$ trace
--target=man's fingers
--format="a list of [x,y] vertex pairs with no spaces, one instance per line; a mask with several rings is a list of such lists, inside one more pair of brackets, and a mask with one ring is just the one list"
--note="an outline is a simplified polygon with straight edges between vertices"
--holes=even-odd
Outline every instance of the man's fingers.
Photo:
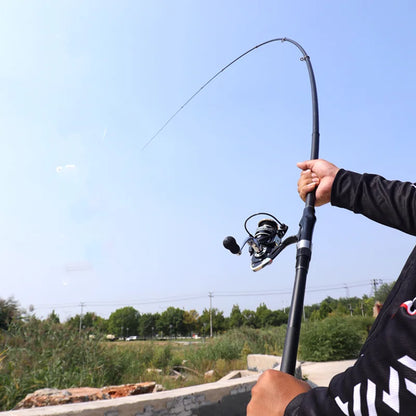
[[296,379],[292,376],[275,370],[268,370],[259,377],[256,385],[252,388],[252,397],[247,408],[247,416],[283,416],[287,406],[297,395],[310,390],[310,386],[306,383]]
[[330,202],[332,185],[339,169],[337,166],[323,159],[317,159],[313,160],[310,160],[297,163],[297,166],[302,170],[298,184],[298,193],[304,202],[307,194],[316,188],[316,197],[315,206],[320,206]]
[[301,169],[301,170],[305,170],[310,169],[313,167],[314,162],[313,160],[309,160],[307,161],[299,162],[297,163],[297,167]]
[[298,181],[298,192],[302,200],[305,200],[307,194],[314,190],[319,183],[319,179],[315,173],[311,172],[310,168],[302,171],[300,177]]
[[313,172],[309,169],[305,169],[307,170],[303,170],[300,175],[300,180],[312,182],[317,182],[319,181],[318,176],[315,172]]
[[298,189],[298,192],[302,200],[305,201],[306,197],[307,194],[313,191],[316,187],[318,183],[314,182],[307,184]]

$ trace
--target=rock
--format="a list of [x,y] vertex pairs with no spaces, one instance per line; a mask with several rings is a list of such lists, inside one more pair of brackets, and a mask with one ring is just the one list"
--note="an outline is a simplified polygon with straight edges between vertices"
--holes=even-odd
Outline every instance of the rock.
[[185,379],[186,377],[180,373],[180,372],[173,369],[172,369],[170,373],[170,377],[174,379],[175,380],[181,379]]
[[147,373],[153,373],[161,375],[163,372],[163,370],[161,369],[151,368],[147,368]]
[[214,370],[210,370],[204,373],[204,379],[207,380],[212,380],[214,378],[215,374]]
[[129,384],[117,386],[110,386],[101,388],[92,388],[88,387],[76,388],[71,388],[63,390],[47,388],[38,390],[26,396],[15,408],[16,409],[39,407],[72,403],[76,403],[116,398],[148,393],[153,392],[156,388],[156,382],[142,382],[144,383]]
[[73,388],[62,390],[46,388],[38,390],[33,393],[27,395],[22,401],[17,404],[16,409],[39,407],[72,403],[76,403],[99,400],[110,399],[109,395],[102,392],[101,389],[85,387],[83,388]]
[[112,398],[116,398],[136,395],[140,394],[151,393],[155,389],[156,383],[154,382],[142,382],[144,383],[129,384],[117,386],[113,386],[105,387],[101,389],[104,394],[108,394]]

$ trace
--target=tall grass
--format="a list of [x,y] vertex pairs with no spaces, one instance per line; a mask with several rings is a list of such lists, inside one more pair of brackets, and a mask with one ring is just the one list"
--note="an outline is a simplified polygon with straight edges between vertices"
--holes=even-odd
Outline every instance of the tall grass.
[[[183,345],[167,342],[161,343],[153,342],[109,343],[99,339],[91,339],[66,326],[49,321],[41,321],[32,317],[30,321],[12,326],[9,331],[0,333],[0,410],[7,410],[12,408],[29,393],[45,387],[62,389],[81,386],[97,387],[153,380],[167,388],[174,388],[204,382],[204,373],[208,370],[215,369],[214,380],[224,375],[233,369],[246,367],[245,359],[248,353],[276,352],[282,347],[283,339],[276,330],[263,331],[246,328],[230,331],[222,336],[197,344]],[[172,369],[177,367],[193,370],[184,378],[175,379],[169,376]],[[159,369],[163,371],[153,372],[148,369]]]
[[37,389],[47,387],[61,388],[77,386],[86,386],[103,385],[113,380],[118,381],[124,370],[125,364],[122,359],[105,348],[103,344],[81,337],[75,332],[62,325],[46,321],[40,321],[32,318],[30,322],[16,326],[7,332],[3,332],[0,336],[0,348],[3,358],[0,364],[0,403],[2,410],[12,407],[27,394]]
[[[209,370],[214,370],[214,377],[209,380],[214,381],[232,370],[246,368],[246,356],[250,353],[281,354],[286,330],[284,326],[276,328],[262,329],[242,328],[231,330],[221,336],[196,343],[159,342],[155,341],[110,343],[98,338],[92,340],[67,326],[49,321],[42,321],[32,318],[27,322],[14,325],[6,332],[0,332],[0,410],[10,410],[29,393],[45,387],[62,389],[72,387],[98,387],[147,381],[154,381],[168,389],[181,387],[205,382],[204,373]],[[344,332],[336,330],[340,326],[346,326],[341,322],[323,322],[322,327],[317,324],[305,325],[305,334],[302,339],[301,352],[310,359],[319,359],[338,357],[349,355],[351,351],[333,351],[333,345],[325,337],[356,340],[351,348],[356,352],[358,339],[350,334],[359,332],[361,338],[365,331],[365,322],[349,320],[348,328]],[[186,377],[171,377],[172,368],[186,371]],[[328,356],[328,344],[332,349]],[[326,341],[319,346],[320,339]]]

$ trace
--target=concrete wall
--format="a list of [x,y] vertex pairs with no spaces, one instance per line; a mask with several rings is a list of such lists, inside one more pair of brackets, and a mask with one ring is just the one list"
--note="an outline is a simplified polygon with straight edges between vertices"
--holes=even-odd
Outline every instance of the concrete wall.
[[259,375],[250,376],[228,380],[221,380],[217,382],[168,391],[147,394],[123,398],[65,405],[1,412],[0,416],[67,416],[71,415],[90,416],[223,416],[246,416],[246,407],[250,399],[250,392]]

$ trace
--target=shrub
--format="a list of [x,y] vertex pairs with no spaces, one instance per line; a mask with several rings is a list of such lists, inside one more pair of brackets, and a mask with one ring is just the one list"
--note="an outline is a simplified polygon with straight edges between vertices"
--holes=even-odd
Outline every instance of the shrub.
[[347,317],[331,316],[321,321],[303,323],[302,331],[300,341],[300,356],[303,360],[316,361],[327,361],[349,359],[356,358],[367,335],[367,330],[372,319],[368,318],[355,318]]
[[283,347],[285,332],[285,327],[262,329],[256,329],[245,327],[231,330],[220,336],[213,339],[209,339],[198,347],[188,351],[186,357],[189,363],[196,370],[202,373],[210,369],[214,368],[216,362],[223,360],[228,362],[235,361],[239,368],[244,368],[246,364],[245,360],[248,353],[280,353]]

